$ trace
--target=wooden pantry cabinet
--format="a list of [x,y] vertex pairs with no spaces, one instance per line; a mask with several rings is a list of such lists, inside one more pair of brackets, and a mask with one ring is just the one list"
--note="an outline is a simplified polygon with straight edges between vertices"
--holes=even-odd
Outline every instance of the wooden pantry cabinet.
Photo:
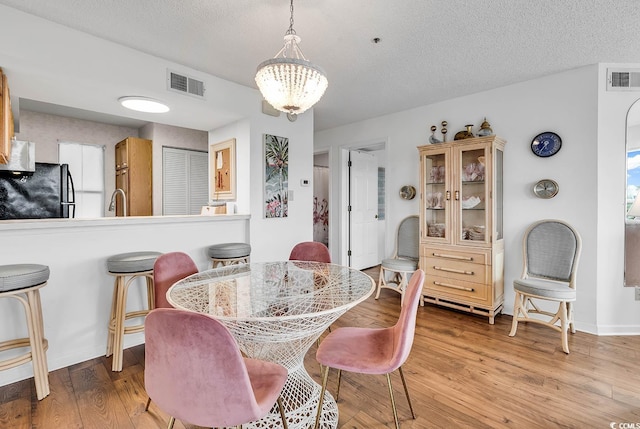
[[[116,144],[115,150],[116,170],[116,188],[120,188],[125,192],[126,198],[127,216],[149,216],[153,215],[152,192],[152,141],[133,137],[129,137]],[[116,216],[123,216],[123,204],[116,204]],[[117,196],[115,201],[120,202],[121,197]]]
[[14,136],[14,122],[11,107],[9,88],[7,76],[3,73],[0,67],[0,164],[8,164],[11,152],[11,142]]
[[503,155],[506,142],[497,136],[488,136],[428,145],[418,147],[420,160],[420,266],[426,273],[423,294],[426,302],[487,316],[492,325],[496,314],[502,311],[504,298],[503,180]]

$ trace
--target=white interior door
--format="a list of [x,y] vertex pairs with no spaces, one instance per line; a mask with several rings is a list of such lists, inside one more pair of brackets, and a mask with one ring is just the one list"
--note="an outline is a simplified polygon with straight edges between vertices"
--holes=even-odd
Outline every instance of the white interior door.
[[351,209],[350,214],[350,267],[357,269],[363,269],[379,264],[377,236],[378,199],[377,184],[377,160],[374,155],[366,152],[350,151],[350,173],[349,188]]

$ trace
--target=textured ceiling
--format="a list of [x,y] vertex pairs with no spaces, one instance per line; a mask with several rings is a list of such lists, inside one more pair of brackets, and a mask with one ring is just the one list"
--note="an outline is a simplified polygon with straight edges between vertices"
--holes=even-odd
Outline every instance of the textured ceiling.
[[[306,57],[326,70],[330,87],[315,108],[315,129],[320,130],[523,81],[598,62],[640,63],[640,4],[637,0],[357,0],[296,0],[294,4],[294,28],[302,38],[301,47]],[[234,82],[256,88],[253,79],[257,64],[275,55],[282,46],[282,37],[289,24],[289,2],[285,0],[195,0],[169,1],[146,0],[0,0],[2,4]],[[374,37],[381,38],[380,44],[371,43]]]

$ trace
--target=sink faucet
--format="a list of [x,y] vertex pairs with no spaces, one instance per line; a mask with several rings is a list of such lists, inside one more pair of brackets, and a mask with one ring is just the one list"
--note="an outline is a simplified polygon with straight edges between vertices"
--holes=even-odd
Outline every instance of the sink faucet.
[[108,208],[108,211],[114,211],[115,209],[116,198],[117,194],[121,194],[123,205],[123,217],[126,217],[127,215],[126,196],[124,190],[118,188],[117,187],[112,194],[110,204]]

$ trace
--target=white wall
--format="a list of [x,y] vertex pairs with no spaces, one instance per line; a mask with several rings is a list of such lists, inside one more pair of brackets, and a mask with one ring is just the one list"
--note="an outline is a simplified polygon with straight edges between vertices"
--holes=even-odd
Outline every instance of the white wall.
[[[417,183],[419,164],[416,146],[427,144],[431,125],[439,125],[443,119],[449,122],[449,139],[468,123],[473,123],[476,132],[485,115],[496,134],[507,140],[505,152],[505,312],[512,313],[514,296],[511,284],[520,275],[522,263],[521,243],[523,231],[530,222],[543,218],[563,219],[574,225],[582,235],[584,247],[578,275],[579,289],[575,315],[577,329],[597,332],[597,279],[598,219],[597,213],[598,123],[598,68],[594,65],[542,78],[414,109],[316,133],[315,151],[348,146],[361,142],[376,140],[387,141],[387,254],[393,251],[393,231],[402,218],[418,211],[419,199],[402,203],[395,190],[406,184]],[[533,137],[542,131],[556,131],[563,139],[563,147],[558,154],[548,159],[539,158],[531,153],[530,144]],[[560,184],[560,193],[552,200],[540,200],[530,191],[534,183],[541,178],[552,178]],[[342,189],[334,182],[332,204],[343,198]],[[338,228],[332,228],[330,243],[337,246],[340,242],[335,233]],[[335,174],[339,171],[339,155],[331,158]],[[340,222],[340,214],[332,211],[330,223]]]
[[[256,252],[252,252],[252,260],[258,261],[287,259],[292,248],[297,242],[313,240],[313,111],[307,111],[292,123],[287,120],[285,115],[276,118],[267,115],[259,114],[251,118],[251,154],[250,158],[251,172],[251,241],[262,244]],[[265,171],[263,137],[264,133],[289,138],[289,170],[288,175],[289,197],[288,218],[264,219],[264,177]],[[308,179],[309,186],[301,186],[301,179]]]
[[[242,120],[217,129],[209,132],[209,145],[220,143],[235,138],[236,142],[236,190],[237,197],[235,201],[235,205],[236,213],[251,214],[251,173],[250,156],[252,148],[250,133],[250,120]],[[209,184],[213,180],[209,177]]]
[[[16,97],[24,98],[97,112],[194,129],[209,130],[246,117],[252,103],[260,102],[258,90],[227,81],[164,59],[152,56],[36,17],[5,6],[0,5],[0,40],[12,42],[0,44],[0,66],[8,76],[12,99]],[[206,87],[205,100],[167,90],[167,68],[203,81]],[[142,95],[162,100],[172,108],[169,114],[146,114],[125,109],[116,101],[120,96]]]
[[[71,107],[210,132],[207,143],[217,143],[232,137],[237,139],[236,153],[238,161],[237,180],[238,189],[237,212],[251,215],[252,260],[286,259],[294,243],[312,239],[312,214],[313,110],[300,115],[295,123],[289,122],[284,114],[276,118],[261,113],[262,98],[256,89],[243,86],[101,39],[68,28],[0,5],[0,39],[12,41],[0,45],[0,66],[8,75],[13,97],[21,97]],[[264,219],[262,203],[263,193],[263,159],[262,136],[265,133],[288,137],[290,142],[289,188],[295,194],[289,205],[289,217],[285,219]],[[171,106],[172,121],[161,115],[151,116],[127,111],[116,102],[118,97],[132,94],[143,95],[163,100]],[[203,100],[166,90],[166,72],[167,68],[204,80],[207,91]],[[310,185],[306,187],[299,186],[302,178],[309,179]],[[154,186],[154,200],[159,201],[155,194],[159,191]]]
[[640,92],[606,91],[606,68],[611,67],[640,68],[640,64],[600,64],[598,83],[598,118],[597,145],[589,149],[598,154],[597,173],[598,179],[596,191],[598,196],[596,211],[598,222],[597,236],[598,240],[597,253],[598,270],[597,275],[597,316],[598,332],[603,334],[622,333],[640,333],[640,302],[634,300],[634,287],[622,287],[623,283],[624,259],[623,255],[625,206],[626,158],[625,146],[627,113],[632,104],[640,98]]
[[[212,144],[231,138],[236,138],[236,152],[238,168],[238,196],[238,213],[251,213],[250,232],[252,248],[251,260],[256,262],[271,260],[287,259],[291,249],[297,242],[313,240],[313,112],[311,111],[299,116],[295,122],[288,121],[285,115],[274,117],[261,113],[261,103],[255,103],[255,109],[248,120],[225,126],[210,132],[209,141]],[[264,195],[264,157],[263,134],[270,134],[289,138],[289,173],[288,180],[290,195],[289,202],[288,217],[279,219],[264,219],[263,199]],[[309,180],[309,186],[301,186],[301,179]]]

